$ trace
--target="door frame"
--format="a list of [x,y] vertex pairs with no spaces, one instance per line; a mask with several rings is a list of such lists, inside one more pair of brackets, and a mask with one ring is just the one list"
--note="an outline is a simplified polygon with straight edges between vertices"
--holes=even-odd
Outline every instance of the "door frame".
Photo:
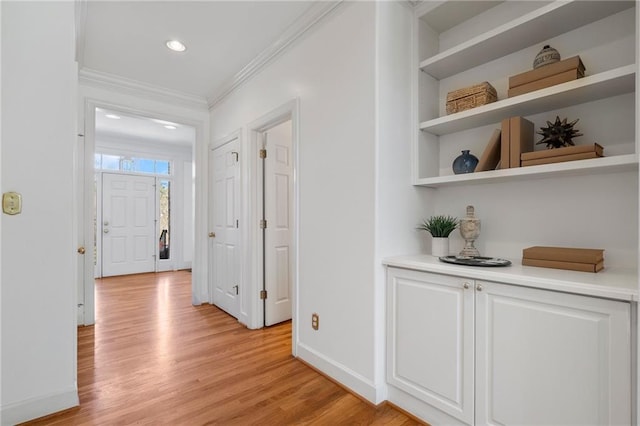
[[82,212],[82,218],[77,224],[79,246],[85,246],[86,253],[83,257],[83,276],[78,278],[78,285],[84,288],[84,300],[78,300],[78,305],[83,305],[83,314],[78,313],[78,319],[84,322],[77,324],[87,326],[95,324],[95,283],[93,257],[94,237],[94,194],[95,118],[96,107],[174,122],[193,127],[196,133],[195,141],[192,147],[192,162],[195,173],[195,189],[193,193],[194,217],[194,226],[192,274],[192,304],[197,305],[207,300],[207,252],[203,253],[200,261],[197,255],[200,246],[206,251],[205,237],[201,235],[208,225],[202,195],[206,193],[206,179],[203,183],[202,174],[206,173],[207,161],[200,161],[200,148],[206,145],[205,122],[189,117],[173,115],[157,111],[133,108],[90,97],[83,97],[79,110],[82,115],[79,119],[80,124],[84,123],[84,131],[78,132],[84,135],[84,156],[78,159],[79,183],[77,190],[77,201]]
[[293,274],[292,279],[292,350],[294,357],[297,353],[298,333],[298,290],[299,234],[298,230],[299,218],[299,183],[298,179],[299,135],[299,98],[295,98],[259,118],[248,125],[247,155],[246,168],[247,176],[244,194],[248,227],[245,241],[246,255],[248,260],[245,272],[248,279],[249,287],[247,305],[250,310],[250,321],[247,325],[251,328],[263,328],[264,311],[263,302],[259,297],[262,286],[263,257],[262,232],[259,226],[262,209],[262,162],[259,158],[259,152],[262,147],[262,133],[286,121],[291,120],[292,129],[293,187],[293,197],[292,204],[293,216],[291,245],[292,249]]

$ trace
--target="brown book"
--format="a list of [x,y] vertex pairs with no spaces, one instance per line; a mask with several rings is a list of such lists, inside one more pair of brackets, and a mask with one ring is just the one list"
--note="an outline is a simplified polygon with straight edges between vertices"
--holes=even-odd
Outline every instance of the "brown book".
[[580,145],[549,149],[545,149],[537,151],[522,153],[521,158],[522,161],[561,156],[563,155],[574,154],[589,152],[596,152],[599,156],[603,156],[603,147],[597,143],[587,145]]
[[603,157],[597,154],[599,153],[591,151],[593,152],[588,152],[575,154],[571,154],[559,156],[545,158],[541,158],[532,160],[526,160],[520,162],[522,167],[530,166],[563,162],[588,159]]
[[527,248],[523,249],[523,258],[531,259],[546,260],[581,263],[587,263],[596,264],[602,262],[604,259],[604,249],[571,248],[563,247],[537,246]]
[[549,87],[584,77],[584,73],[579,71],[578,69],[573,69],[538,80],[515,87],[508,89],[508,97],[512,97]]
[[522,153],[525,152],[533,151],[534,143],[534,124],[522,117],[510,117],[510,159],[509,163],[511,168],[520,167],[520,158]]
[[604,262],[602,261],[595,264],[587,263],[566,262],[560,261],[543,260],[522,258],[522,265],[526,266],[543,267],[548,268],[570,270],[586,272],[598,272],[604,268]]
[[509,77],[509,88],[512,88],[551,76],[557,74],[573,69],[577,69],[584,73],[585,68],[579,56],[575,56],[570,58],[554,63],[540,67],[536,69],[525,72]]
[[495,129],[491,136],[490,140],[482,154],[480,159],[477,165],[475,170],[476,172],[483,171],[494,170],[500,160],[500,156],[501,152],[500,148],[501,144],[501,129]]
[[501,132],[500,155],[500,169],[505,169],[510,168],[510,118],[502,119],[501,126]]

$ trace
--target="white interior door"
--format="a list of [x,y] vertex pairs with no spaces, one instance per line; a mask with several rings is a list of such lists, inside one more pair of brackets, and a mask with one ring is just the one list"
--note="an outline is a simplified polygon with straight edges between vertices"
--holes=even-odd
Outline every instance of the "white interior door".
[[238,318],[240,306],[240,232],[239,227],[240,205],[240,180],[239,139],[234,139],[226,144],[211,151],[210,156],[210,163],[213,172],[212,179],[212,232],[210,236],[211,243],[212,287],[212,303],[224,310],[231,315]]
[[102,222],[100,228],[102,235],[102,276],[111,276],[150,272],[155,271],[157,248],[155,225],[156,221],[156,190],[154,177],[120,174],[104,173],[102,187]]
[[266,227],[264,235],[264,253],[265,287],[267,294],[265,302],[265,326],[271,325],[291,319],[292,307],[292,287],[293,271],[292,234],[293,218],[292,209],[293,187],[292,122],[289,120],[265,132],[264,138],[267,155],[264,161],[264,208],[266,223]]

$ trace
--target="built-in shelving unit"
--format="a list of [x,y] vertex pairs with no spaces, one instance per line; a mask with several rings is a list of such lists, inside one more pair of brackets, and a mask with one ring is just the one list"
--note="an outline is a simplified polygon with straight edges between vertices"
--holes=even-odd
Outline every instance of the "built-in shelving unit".
[[[508,77],[528,69],[529,64],[514,63],[522,60],[522,52],[535,52],[551,38],[569,52],[580,41],[576,34],[584,29],[591,34],[599,32],[590,28],[608,17],[617,29],[617,22],[629,22],[628,16],[635,16],[635,2],[631,1],[574,1],[531,2],[522,14],[512,12],[513,18],[500,25],[490,19],[497,15],[509,16],[509,8],[526,7],[518,2],[473,2],[457,1],[418,6],[418,51],[426,57],[417,57],[418,79],[418,131],[414,141],[413,173],[415,185],[435,187],[451,185],[496,182],[524,178],[579,174],[585,171],[610,173],[638,169],[637,143],[631,129],[615,140],[616,129],[612,129],[613,140],[596,140],[605,147],[605,158],[475,173],[467,175],[454,175],[450,168],[453,159],[441,154],[441,144],[460,144],[446,151],[455,152],[470,148],[464,144],[474,130],[490,125],[499,128],[501,120],[513,116],[527,117],[570,108],[635,93],[638,67],[635,61],[635,28],[631,25],[614,39],[604,34],[589,47],[590,51],[582,52],[580,46],[575,48],[587,66],[587,75],[583,78],[510,98],[505,94]],[[498,88],[499,101],[450,115],[444,113],[445,96],[448,91],[474,84],[486,80]],[[607,60],[607,49],[627,49],[617,56],[627,58],[614,64]],[[484,8],[471,17],[464,9],[468,6]],[[442,16],[451,16],[449,25],[438,23]],[[602,126],[608,126],[607,111],[603,111]],[[607,150],[607,144],[632,148]],[[486,131],[477,135],[476,140],[487,139]],[[468,37],[450,36],[470,30]],[[620,37],[630,40],[618,45]],[[478,146],[475,153],[479,157],[481,152]],[[636,124],[628,122],[629,130]]]

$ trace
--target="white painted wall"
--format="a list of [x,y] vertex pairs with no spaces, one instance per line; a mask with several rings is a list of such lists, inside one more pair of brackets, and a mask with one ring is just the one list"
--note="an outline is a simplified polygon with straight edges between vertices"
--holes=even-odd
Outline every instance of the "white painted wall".
[[[380,402],[385,396],[384,371],[384,272],[379,260],[386,255],[420,251],[422,236],[415,231],[428,190],[410,186],[411,86],[411,10],[401,3],[348,2],[341,5],[324,21],[309,32],[289,50],[212,110],[211,115],[212,140],[217,140],[248,124],[294,98],[298,98],[300,115],[298,156],[299,216],[298,356],[373,402]],[[320,314],[320,330],[312,330],[310,320],[313,312]]]
[[209,114],[204,99],[200,107],[192,102],[180,102],[179,98],[171,102],[171,94],[151,93],[143,88],[137,88],[131,84],[119,86],[99,81],[94,81],[89,78],[81,78],[79,89],[78,108],[79,122],[84,123],[87,104],[91,103],[132,113],[145,116],[150,116],[195,127],[196,131],[196,139],[192,161],[195,166],[195,180],[193,188],[196,199],[193,206],[191,221],[194,231],[195,239],[191,253],[184,253],[192,256],[193,280],[193,293],[192,302],[197,305],[208,301],[207,276],[207,249],[208,245],[207,230],[207,205],[206,201],[207,187],[207,150],[209,134]]
[[77,405],[76,356],[75,230],[72,222],[73,208],[73,180],[76,115],[77,72],[74,60],[74,2],[2,2],[2,192],[19,191],[23,198],[23,213],[15,216],[1,215],[2,231],[2,303],[1,307],[2,327],[2,389],[1,412],[2,424],[12,424]]
[[377,386],[384,390],[385,376],[385,335],[386,271],[382,264],[383,258],[402,254],[428,252],[425,246],[429,244],[426,234],[415,229],[422,219],[432,214],[432,189],[411,186],[411,141],[414,131],[412,127],[413,100],[417,92],[413,78],[413,62],[414,50],[412,43],[413,12],[407,4],[396,2],[378,2],[376,6],[376,92],[376,179],[375,225],[376,249],[374,262],[375,286],[375,314],[374,318],[376,379]]

